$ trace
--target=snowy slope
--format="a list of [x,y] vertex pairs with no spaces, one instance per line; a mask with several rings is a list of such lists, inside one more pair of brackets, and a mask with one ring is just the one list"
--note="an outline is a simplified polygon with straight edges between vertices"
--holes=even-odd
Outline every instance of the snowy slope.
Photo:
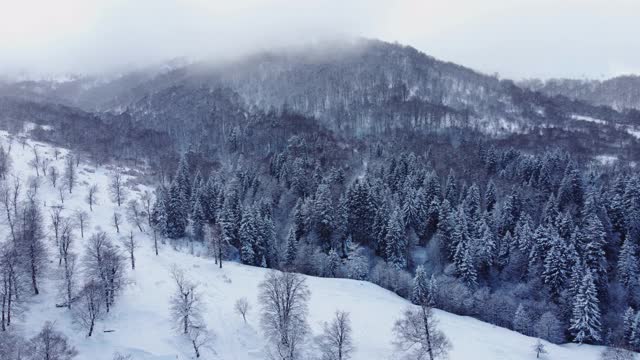
[[[57,328],[66,333],[79,352],[79,360],[110,360],[116,351],[133,355],[133,359],[150,360],[191,359],[191,347],[173,331],[169,318],[169,298],[175,288],[168,272],[173,263],[184,268],[189,278],[198,283],[206,306],[205,322],[216,335],[211,347],[204,352],[203,359],[248,360],[265,358],[263,353],[264,341],[259,325],[258,285],[268,270],[227,262],[221,270],[213,261],[188,248],[178,249],[168,243],[162,245],[159,256],[154,256],[151,238],[135,230],[142,247],[137,250],[136,270],[128,273],[128,282],[123,293],[116,301],[116,307],[106,319],[98,323],[97,331],[92,338],[86,338],[84,330],[74,323],[68,310],[55,307],[62,281],[57,262],[51,262],[42,283],[42,293],[32,299],[19,323],[27,336],[32,336],[46,320],[55,321]],[[322,321],[329,320],[337,309],[348,311],[351,315],[356,349],[353,360],[394,359],[391,330],[394,322],[409,303],[396,295],[373,284],[360,281],[306,277],[311,293],[310,308],[310,323],[315,334],[320,331]],[[517,360],[535,358],[531,349],[535,339],[470,318],[437,311],[441,328],[450,339],[453,346],[450,356],[451,360],[474,359]],[[90,210],[84,200],[89,184],[96,183],[100,187],[99,203],[90,214],[90,233],[99,228],[108,232],[114,240],[132,229],[128,224],[122,226],[122,234],[116,234],[111,222],[112,213],[119,208],[107,197],[107,189],[109,170],[81,163],[80,181],[73,193],[64,203],[64,215],[69,216],[76,209]],[[43,155],[53,158],[53,151],[50,146],[29,141],[25,147],[14,141],[11,148],[14,169],[25,179],[36,174],[27,164],[33,157],[32,147],[37,146]],[[601,347],[569,345],[557,346],[548,343],[549,359],[564,360],[573,359],[594,360],[599,357]],[[58,193],[48,181],[43,181],[39,197],[49,206],[59,203]],[[233,311],[234,302],[241,297],[247,297],[252,307],[245,324],[240,316]],[[129,198],[138,197],[145,186],[138,186],[130,191]],[[74,251],[81,253],[84,247],[78,233]],[[9,142],[7,133],[0,133],[0,138],[6,150]],[[63,157],[51,164],[63,170]],[[48,208],[42,212],[48,220]],[[6,232],[6,226],[0,225],[2,232]],[[119,210],[124,216],[124,208]],[[114,330],[107,333],[102,330]]]

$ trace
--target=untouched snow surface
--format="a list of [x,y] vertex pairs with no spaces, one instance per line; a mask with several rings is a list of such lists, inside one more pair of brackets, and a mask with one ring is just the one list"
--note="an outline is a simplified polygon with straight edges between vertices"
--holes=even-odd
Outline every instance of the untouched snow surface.
[[[192,359],[192,350],[187,341],[173,330],[169,315],[169,298],[175,289],[169,274],[171,266],[176,264],[183,268],[190,279],[197,282],[206,308],[204,319],[216,337],[200,359],[248,360],[264,358],[264,340],[259,324],[258,285],[269,270],[226,262],[222,270],[210,259],[187,247],[180,248],[169,243],[162,244],[159,257],[154,255],[151,240],[146,234],[134,231],[141,245],[136,254],[137,262],[135,271],[128,270],[128,283],[116,302],[116,306],[106,318],[98,323],[95,335],[88,339],[83,329],[73,322],[71,314],[67,309],[55,307],[62,284],[61,272],[55,260],[54,244],[50,240],[51,261],[41,281],[42,294],[32,297],[17,325],[28,338],[36,333],[46,320],[54,321],[57,328],[65,333],[79,352],[78,360],[111,360],[114,352],[131,354],[133,360],[161,360]],[[392,325],[409,303],[396,295],[368,282],[339,279],[306,277],[311,292],[309,322],[315,335],[320,332],[323,321],[328,321],[336,310],[349,311],[351,315],[356,349],[353,360],[397,359],[392,346]],[[451,360],[477,359],[506,360],[535,359],[532,349],[535,339],[467,317],[459,316],[436,310],[441,327],[453,345],[450,355]],[[82,254],[86,238],[98,228],[108,232],[114,241],[133,229],[129,224],[122,225],[121,234],[117,234],[110,221],[114,211],[125,212],[109,200],[107,189],[109,170],[80,163],[79,183],[71,196],[65,200],[63,214],[68,217],[77,209],[85,209],[90,215],[90,226],[83,241],[78,232],[74,251]],[[32,146],[38,147],[42,155],[54,159],[51,146],[30,141],[24,146],[13,140],[11,154],[14,168],[25,180],[36,173],[27,163],[33,158]],[[573,359],[596,360],[602,347],[569,344],[560,346],[547,344],[548,359],[565,360]],[[47,180],[42,182],[40,197],[48,206],[59,203],[58,193]],[[98,204],[91,213],[84,199],[88,186],[94,183],[99,185]],[[233,310],[234,302],[241,297],[247,297],[251,306],[246,323]],[[138,197],[145,188],[139,185],[131,187],[128,199]],[[8,135],[0,132],[0,139],[5,149],[8,149]],[[63,157],[51,164],[63,171]],[[44,208],[43,213],[48,225],[49,208]],[[4,237],[7,230],[5,225],[0,225]]]

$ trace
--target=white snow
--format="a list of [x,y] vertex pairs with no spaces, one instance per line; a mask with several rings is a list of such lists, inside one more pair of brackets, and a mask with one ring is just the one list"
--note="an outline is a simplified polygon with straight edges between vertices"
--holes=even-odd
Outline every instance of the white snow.
[[[142,246],[137,252],[136,270],[128,273],[129,281],[111,313],[100,323],[93,337],[87,339],[83,330],[73,323],[69,310],[55,307],[62,282],[57,262],[50,262],[46,277],[41,280],[42,294],[32,297],[26,312],[18,322],[26,336],[31,336],[48,320],[55,321],[55,326],[66,334],[79,351],[78,360],[110,360],[115,351],[132,355],[134,360],[170,360],[192,358],[192,351],[187,341],[173,331],[169,317],[169,298],[175,288],[168,272],[173,263],[183,267],[190,278],[197,282],[206,306],[205,320],[208,326],[216,335],[210,349],[206,349],[203,359],[247,360],[264,358],[264,339],[259,323],[258,285],[269,270],[230,263],[219,269],[210,258],[199,256],[197,248],[192,255],[190,248],[177,249],[169,243],[162,244],[159,257],[153,254],[151,238],[137,231]],[[311,293],[310,308],[310,324],[315,334],[319,333],[322,321],[329,320],[337,309],[348,311],[351,315],[356,349],[353,360],[396,359],[392,344],[392,325],[409,303],[398,296],[371,283],[351,280],[306,277]],[[534,359],[532,348],[535,339],[467,317],[436,311],[442,329],[450,339],[453,346],[450,356],[452,360],[476,359],[507,360]],[[63,215],[69,215],[76,209],[90,210],[84,200],[88,185],[96,182],[100,189],[98,196],[99,203],[90,214],[91,232],[98,228],[107,231],[114,240],[119,237],[110,223],[113,211],[118,209],[107,197],[108,170],[81,163],[80,182],[69,198],[65,200]],[[14,167],[24,180],[35,173],[28,165],[33,156],[31,147],[38,146],[41,153],[53,159],[52,146],[29,141],[25,149],[15,140],[10,148]],[[602,348],[594,346],[562,345],[547,344],[548,358],[558,360],[580,359],[585,360],[596,360]],[[43,181],[39,196],[49,206],[58,203],[58,194],[48,181]],[[233,310],[234,302],[241,297],[247,297],[252,307],[247,318],[247,324]],[[136,196],[147,187],[139,185],[129,193],[129,198]],[[0,132],[0,138],[6,150],[8,146],[8,135]],[[81,252],[83,248],[79,233],[74,251]],[[63,170],[63,157],[51,164]],[[126,223],[122,228],[123,235],[133,229]],[[0,230],[6,234],[6,225],[0,225]],[[48,219],[48,208],[43,213]],[[114,330],[107,333],[102,330]]]
[[596,123],[599,124],[605,124],[608,122],[603,120],[587,116],[579,115],[575,115],[575,114],[571,116],[573,119],[578,120]]

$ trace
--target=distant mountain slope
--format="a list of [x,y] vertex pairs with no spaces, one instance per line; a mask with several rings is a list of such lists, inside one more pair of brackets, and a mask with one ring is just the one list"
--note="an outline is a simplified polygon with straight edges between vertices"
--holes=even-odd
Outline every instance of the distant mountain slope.
[[[214,153],[223,142],[234,136],[248,136],[251,124],[272,122],[292,114],[317,122],[321,128],[346,137],[386,136],[399,131],[415,135],[464,129],[495,138],[518,138],[519,142],[537,142],[550,129],[568,142],[580,143],[579,148],[599,148],[607,153],[626,152],[624,147],[638,145],[634,137],[640,130],[640,110],[621,111],[560,95],[548,94],[480,73],[456,64],[440,61],[408,46],[362,39],[353,43],[274,52],[265,52],[226,63],[211,64],[199,63],[133,72],[110,78],[81,78],[62,83],[30,82],[0,84],[0,94],[15,100],[0,108],[0,116],[15,112],[16,99],[33,102],[34,106],[18,106],[25,121],[30,117],[24,112],[40,108],[37,103],[64,104],[101,117],[110,125],[121,123],[167,134],[183,148],[196,145],[206,153]],[[579,120],[585,118],[598,119],[597,123]]]
[[629,75],[627,76],[621,76],[603,81],[591,80],[553,79],[547,81],[531,80],[521,82],[520,85],[552,96],[561,95],[599,105],[609,106],[617,110],[630,109],[635,109],[640,110],[640,76]]

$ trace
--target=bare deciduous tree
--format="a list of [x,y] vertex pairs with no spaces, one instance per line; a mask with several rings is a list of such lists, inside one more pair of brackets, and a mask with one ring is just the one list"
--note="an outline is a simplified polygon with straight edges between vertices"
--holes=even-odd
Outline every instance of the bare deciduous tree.
[[100,286],[103,292],[102,298],[108,313],[115,300],[115,296],[122,287],[124,275],[124,261],[116,246],[115,247],[104,232],[98,232],[90,237],[85,250],[84,265],[85,273],[88,279],[97,282]]
[[9,153],[4,150],[4,147],[0,146],[0,179],[4,180],[5,178],[6,180],[6,175],[8,174],[11,167],[11,158],[9,154]]
[[21,240],[22,253],[27,258],[27,267],[30,273],[33,290],[35,295],[39,295],[38,280],[42,269],[46,263],[46,247],[44,243],[43,219],[39,208],[34,198],[26,203],[21,212],[20,225],[21,232],[20,236]]
[[127,213],[127,219],[130,223],[138,228],[140,232],[145,232],[142,226],[144,219],[142,209],[139,202],[136,200],[130,200],[127,204],[126,215]]
[[0,326],[1,330],[5,331],[11,324],[12,317],[14,312],[17,307],[20,297],[18,295],[22,287],[22,282],[20,276],[20,256],[15,244],[11,243],[0,244],[0,281],[2,281],[0,288],[1,313]]
[[270,271],[260,285],[260,292],[259,297],[262,307],[261,325],[271,344],[269,351],[271,356],[283,360],[298,360],[302,355],[303,346],[309,331],[307,320],[308,309],[307,304],[310,294],[303,276],[299,274],[288,272]]
[[49,170],[48,177],[51,183],[54,188],[57,186],[57,181],[59,177],[59,173],[57,167],[53,166],[51,166]]
[[451,345],[444,333],[437,329],[437,321],[433,315],[432,309],[427,306],[422,306],[417,310],[409,308],[405,311],[403,317],[396,321],[393,329],[395,337],[394,344],[403,357],[407,359],[427,359],[432,360],[446,358]]
[[67,196],[66,191],[66,184],[58,187],[59,197],[61,204],[64,204],[64,202]]
[[345,360],[350,359],[354,349],[352,337],[352,331],[349,313],[341,311],[336,311],[334,318],[330,323],[324,323],[323,328],[323,333],[316,339],[319,349],[322,354],[322,360]]
[[113,224],[117,231],[117,233],[120,233],[121,215],[117,212],[114,212],[112,219],[113,219]]
[[71,194],[74,187],[77,181],[77,175],[73,157],[70,153],[65,159],[65,184],[68,189],[70,194]]
[[29,341],[29,351],[30,359],[63,360],[70,360],[77,356],[77,352],[74,347],[69,344],[67,338],[61,333],[55,330],[51,322],[46,322],[42,330],[33,338]]
[[40,164],[41,170],[43,174],[43,178],[47,176],[47,169],[48,171],[50,161],[49,158],[45,157],[41,159]]
[[93,211],[93,206],[96,205],[97,201],[96,197],[98,192],[98,186],[95,184],[93,184],[89,187],[88,192],[86,198],[86,202],[88,203],[90,207],[90,211]]
[[124,247],[129,255],[132,270],[136,269],[135,268],[135,251],[138,247],[138,243],[136,238],[134,237],[133,232],[134,231],[131,231],[128,237],[122,238],[122,243]]
[[209,342],[210,335],[202,319],[202,304],[195,284],[185,278],[184,271],[175,266],[171,270],[171,275],[176,285],[176,290],[170,301],[171,305],[170,309],[175,328],[182,334],[187,336],[193,347],[196,357],[199,358],[201,354],[200,349]]
[[94,331],[96,322],[103,316],[102,303],[103,305],[103,289],[101,284],[97,281],[93,280],[89,280],[83,287],[78,296],[78,304],[74,308],[74,316],[76,321],[88,332],[87,336],[91,337]]
[[34,158],[30,162],[29,160],[29,165],[34,168],[36,172],[36,176],[39,177],[40,175],[39,168],[40,170],[40,155],[37,147],[34,144],[33,149]]
[[141,200],[147,220],[147,225],[152,228],[152,215],[153,197],[151,192],[147,190],[145,190],[141,196]]
[[537,339],[536,343],[533,346],[533,350],[535,354],[536,352],[536,358],[540,358],[542,356],[547,353],[547,351],[544,345],[540,339]]
[[250,307],[249,303],[246,297],[242,297],[236,301],[234,307],[235,311],[242,315],[244,321],[246,324],[246,315],[249,311]]
[[109,192],[112,198],[112,201],[116,202],[119,207],[125,201],[126,197],[126,190],[124,182],[124,177],[121,169],[118,168],[112,172],[111,181],[109,185]]
[[85,228],[88,224],[88,214],[86,211],[82,210],[76,210],[75,212],[75,216],[76,222],[81,232],[81,238],[84,238],[84,230]]

